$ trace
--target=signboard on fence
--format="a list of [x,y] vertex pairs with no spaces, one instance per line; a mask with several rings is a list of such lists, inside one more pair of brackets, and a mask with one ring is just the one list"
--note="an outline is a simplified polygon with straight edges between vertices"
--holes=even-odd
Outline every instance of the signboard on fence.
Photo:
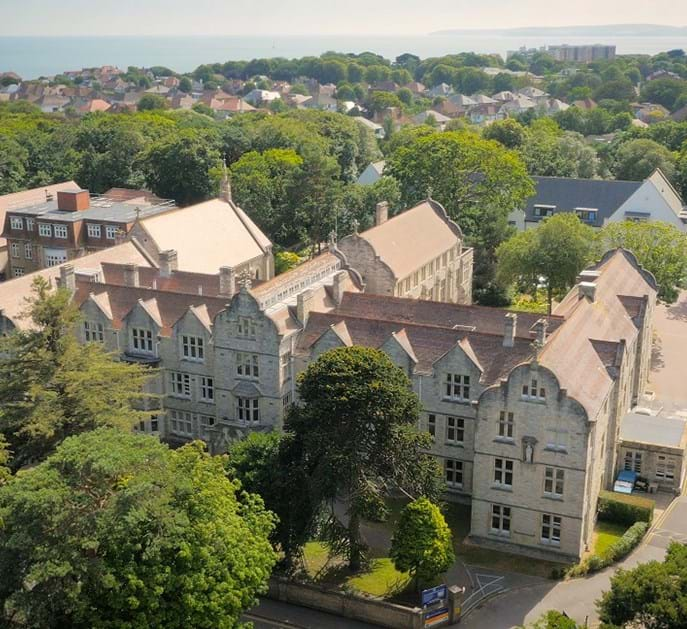
[[424,613],[424,625],[425,629],[439,626],[448,622],[449,620],[449,610],[447,607],[443,607]]
[[428,589],[422,591],[422,606],[427,607],[435,603],[446,600],[448,596],[447,587],[445,584]]

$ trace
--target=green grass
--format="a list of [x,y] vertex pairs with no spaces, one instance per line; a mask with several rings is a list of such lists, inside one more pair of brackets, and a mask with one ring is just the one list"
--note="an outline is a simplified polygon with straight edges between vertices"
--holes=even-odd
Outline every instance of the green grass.
[[348,586],[360,592],[379,597],[385,597],[393,594],[405,589],[409,582],[409,574],[397,571],[390,558],[380,558],[372,560],[369,571],[349,578],[346,582]]
[[624,534],[628,527],[624,525],[602,521],[598,521],[595,528],[594,539],[594,554],[604,558],[609,548],[613,544]]

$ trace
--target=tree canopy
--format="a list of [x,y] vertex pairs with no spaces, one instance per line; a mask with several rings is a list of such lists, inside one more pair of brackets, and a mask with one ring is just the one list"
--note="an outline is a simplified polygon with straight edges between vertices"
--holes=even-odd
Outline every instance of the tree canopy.
[[235,628],[243,611],[256,603],[256,596],[265,586],[276,558],[268,542],[275,520],[257,496],[242,492],[225,476],[221,457],[209,457],[196,442],[173,452],[155,438],[111,429],[102,429],[66,439],[44,463],[24,472],[0,488],[0,611],[4,626],[83,629],[132,628]]
[[44,458],[66,437],[102,426],[113,426],[129,430],[142,418],[150,414],[134,410],[134,404],[143,398],[142,387],[151,375],[147,368],[114,360],[99,343],[79,344],[74,333],[80,318],[79,312],[66,289],[51,290],[44,278],[34,280],[32,296],[27,304],[27,314],[33,325],[27,330],[18,330],[0,339],[0,431],[8,442],[12,455],[12,467],[16,469]]

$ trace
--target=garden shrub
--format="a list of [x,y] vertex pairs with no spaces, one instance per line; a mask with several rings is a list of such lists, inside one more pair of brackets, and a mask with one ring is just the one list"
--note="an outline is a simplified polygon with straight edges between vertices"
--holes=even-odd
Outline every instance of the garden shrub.
[[653,500],[636,496],[620,494],[608,491],[601,491],[599,496],[598,511],[600,520],[631,526],[636,522],[641,522],[651,523],[655,504]]

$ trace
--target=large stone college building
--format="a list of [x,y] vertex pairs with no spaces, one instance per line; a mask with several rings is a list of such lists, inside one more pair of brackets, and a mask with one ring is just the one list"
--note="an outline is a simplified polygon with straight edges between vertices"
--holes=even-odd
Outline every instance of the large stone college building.
[[[441,460],[449,498],[472,503],[471,537],[480,543],[562,559],[578,558],[591,541],[599,490],[611,484],[617,468],[619,421],[641,394],[647,377],[656,282],[627,250],[609,251],[598,264],[582,273],[578,283],[549,317],[470,305],[472,250],[464,248],[461,231],[436,202],[428,200],[390,219],[381,205],[373,229],[330,242],[328,251],[286,273],[272,277],[271,248],[254,231],[243,232],[258,243],[232,262],[214,270],[193,267],[193,258],[167,238],[184,209],[159,214],[147,232],[152,239],[164,242],[165,250],[157,252],[142,244],[145,224],[133,227],[128,242],[39,272],[71,291],[84,316],[79,335],[83,342],[101,342],[124,360],[140,362],[159,368],[150,390],[160,395],[140,429],[177,444],[200,437],[217,453],[248,432],[280,429],[285,407],[296,400],[295,376],[322,353],[334,347],[361,345],[382,349],[408,376],[423,408],[419,426],[434,437],[433,453]],[[29,292],[31,275],[0,284],[1,330],[28,325],[19,314],[18,300]],[[226,207],[213,208],[223,218]]]

